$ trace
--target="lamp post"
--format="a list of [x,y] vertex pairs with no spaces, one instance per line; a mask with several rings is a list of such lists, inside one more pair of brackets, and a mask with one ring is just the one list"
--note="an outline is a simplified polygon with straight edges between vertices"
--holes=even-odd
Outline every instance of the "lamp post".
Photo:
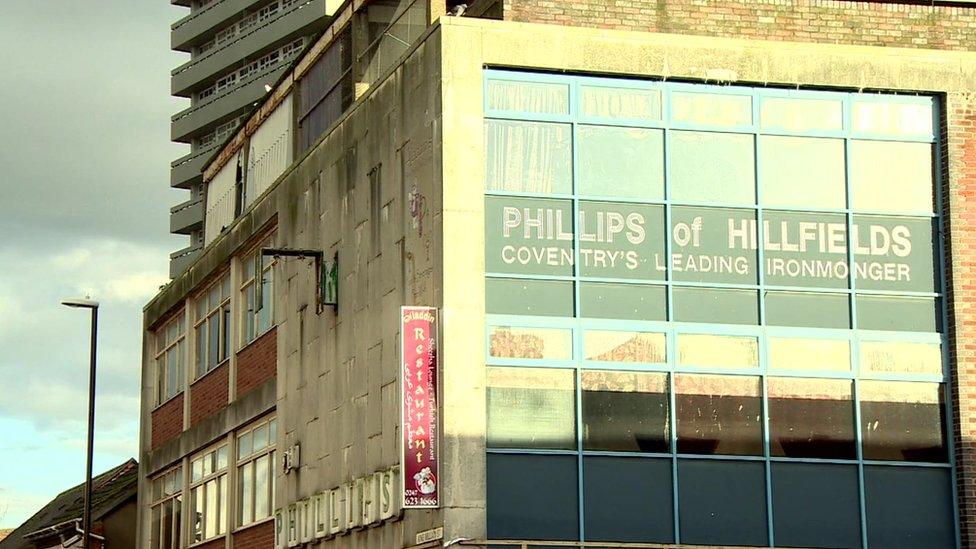
[[87,437],[87,454],[83,519],[83,549],[90,549],[91,522],[92,477],[95,402],[96,370],[97,317],[99,302],[88,299],[73,298],[63,300],[61,304],[69,307],[90,309],[91,313],[90,366]]

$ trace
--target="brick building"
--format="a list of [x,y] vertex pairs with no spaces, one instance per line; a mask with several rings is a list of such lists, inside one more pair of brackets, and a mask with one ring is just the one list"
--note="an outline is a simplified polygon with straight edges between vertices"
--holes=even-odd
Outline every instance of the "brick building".
[[[424,547],[581,542],[784,547],[969,547],[976,534],[976,355],[972,320],[976,168],[976,7],[967,2],[845,2],[829,0],[579,0],[480,0],[464,6],[438,0],[348,2],[207,163],[203,177],[208,199],[207,248],[145,307],[141,456],[140,547]],[[414,352],[430,336],[432,400],[405,399]],[[415,332],[403,306],[434,306],[437,330]],[[433,438],[418,438],[419,405],[433,405]],[[417,474],[408,462],[423,449],[431,467]]]

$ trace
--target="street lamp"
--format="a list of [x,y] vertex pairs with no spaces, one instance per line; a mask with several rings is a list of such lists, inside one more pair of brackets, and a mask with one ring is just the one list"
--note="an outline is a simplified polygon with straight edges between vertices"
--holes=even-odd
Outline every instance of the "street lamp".
[[87,454],[83,522],[83,549],[89,549],[91,529],[92,474],[95,401],[96,363],[97,317],[99,302],[86,298],[72,298],[61,301],[62,305],[75,308],[85,308],[91,310],[90,368],[88,411]]

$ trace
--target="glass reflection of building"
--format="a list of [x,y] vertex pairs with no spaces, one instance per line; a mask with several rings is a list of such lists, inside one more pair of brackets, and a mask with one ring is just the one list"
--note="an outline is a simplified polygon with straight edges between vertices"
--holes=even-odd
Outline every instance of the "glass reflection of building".
[[934,97],[733,87],[491,71],[486,72],[486,305],[488,316],[488,538],[822,547],[884,547],[884,533],[922,532],[918,547],[954,546],[955,535],[940,254],[938,197],[934,183],[937,103]]

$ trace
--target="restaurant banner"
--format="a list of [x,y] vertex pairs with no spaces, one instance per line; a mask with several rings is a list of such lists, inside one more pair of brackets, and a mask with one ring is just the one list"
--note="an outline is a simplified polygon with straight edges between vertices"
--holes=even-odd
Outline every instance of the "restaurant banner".
[[401,413],[403,438],[401,459],[404,508],[435,508],[439,506],[438,463],[438,425],[437,410],[438,386],[437,309],[430,307],[416,307],[406,306],[401,308]]

